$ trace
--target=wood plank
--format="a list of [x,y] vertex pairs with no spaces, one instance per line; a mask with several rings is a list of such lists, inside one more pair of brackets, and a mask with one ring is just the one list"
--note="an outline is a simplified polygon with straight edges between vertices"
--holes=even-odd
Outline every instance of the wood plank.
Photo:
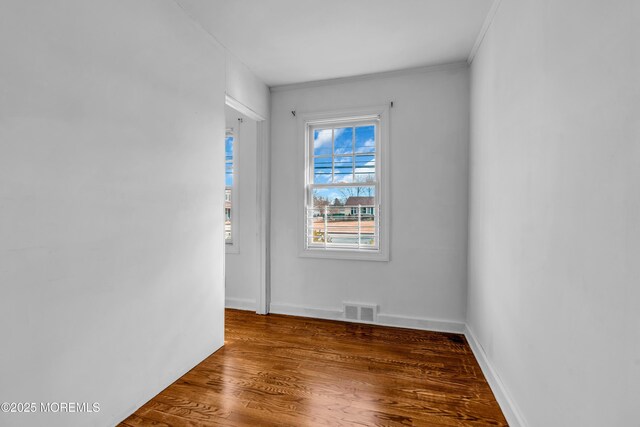
[[260,316],[246,311],[226,310],[226,346],[206,359],[124,421],[121,426],[163,425],[178,426],[212,425],[245,426],[476,426],[508,426],[506,421],[463,335],[414,330],[277,315]]

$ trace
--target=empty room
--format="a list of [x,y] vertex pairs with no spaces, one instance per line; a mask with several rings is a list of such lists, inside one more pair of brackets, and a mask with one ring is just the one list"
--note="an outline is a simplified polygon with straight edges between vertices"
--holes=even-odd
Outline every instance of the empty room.
[[625,0],[0,0],[0,427],[263,426],[640,427],[640,243],[640,1]]

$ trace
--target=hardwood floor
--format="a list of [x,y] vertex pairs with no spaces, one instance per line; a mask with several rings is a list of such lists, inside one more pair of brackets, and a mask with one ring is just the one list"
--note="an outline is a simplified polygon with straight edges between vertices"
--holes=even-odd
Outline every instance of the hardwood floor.
[[226,344],[122,422],[122,426],[367,426],[507,426],[506,421],[463,335],[422,331],[276,315],[260,316],[246,311],[226,310]]

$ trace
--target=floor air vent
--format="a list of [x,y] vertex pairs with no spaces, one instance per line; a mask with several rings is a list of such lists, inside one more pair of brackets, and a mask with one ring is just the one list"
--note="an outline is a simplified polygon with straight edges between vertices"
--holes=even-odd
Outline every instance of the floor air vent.
[[373,307],[366,307],[362,306],[364,307],[360,307],[360,320],[373,322],[375,320],[374,317],[375,316]]
[[345,317],[348,319],[353,320],[358,320],[359,318],[358,311],[358,307],[353,305],[345,305],[344,308]]
[[345,319],[350,320],[362,321],[369,322],[375,322],[377,315],[377,305],[366,304],[352,303],[343,303],[344,311],[344,315]]

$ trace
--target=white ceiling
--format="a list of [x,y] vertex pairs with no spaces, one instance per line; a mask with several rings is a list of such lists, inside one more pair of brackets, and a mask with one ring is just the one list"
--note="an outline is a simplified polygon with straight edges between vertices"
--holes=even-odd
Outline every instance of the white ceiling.
[[182,7],[224,46],[270,86],[366,74],[460,61],[467,59],[493,0],[177,0]]

